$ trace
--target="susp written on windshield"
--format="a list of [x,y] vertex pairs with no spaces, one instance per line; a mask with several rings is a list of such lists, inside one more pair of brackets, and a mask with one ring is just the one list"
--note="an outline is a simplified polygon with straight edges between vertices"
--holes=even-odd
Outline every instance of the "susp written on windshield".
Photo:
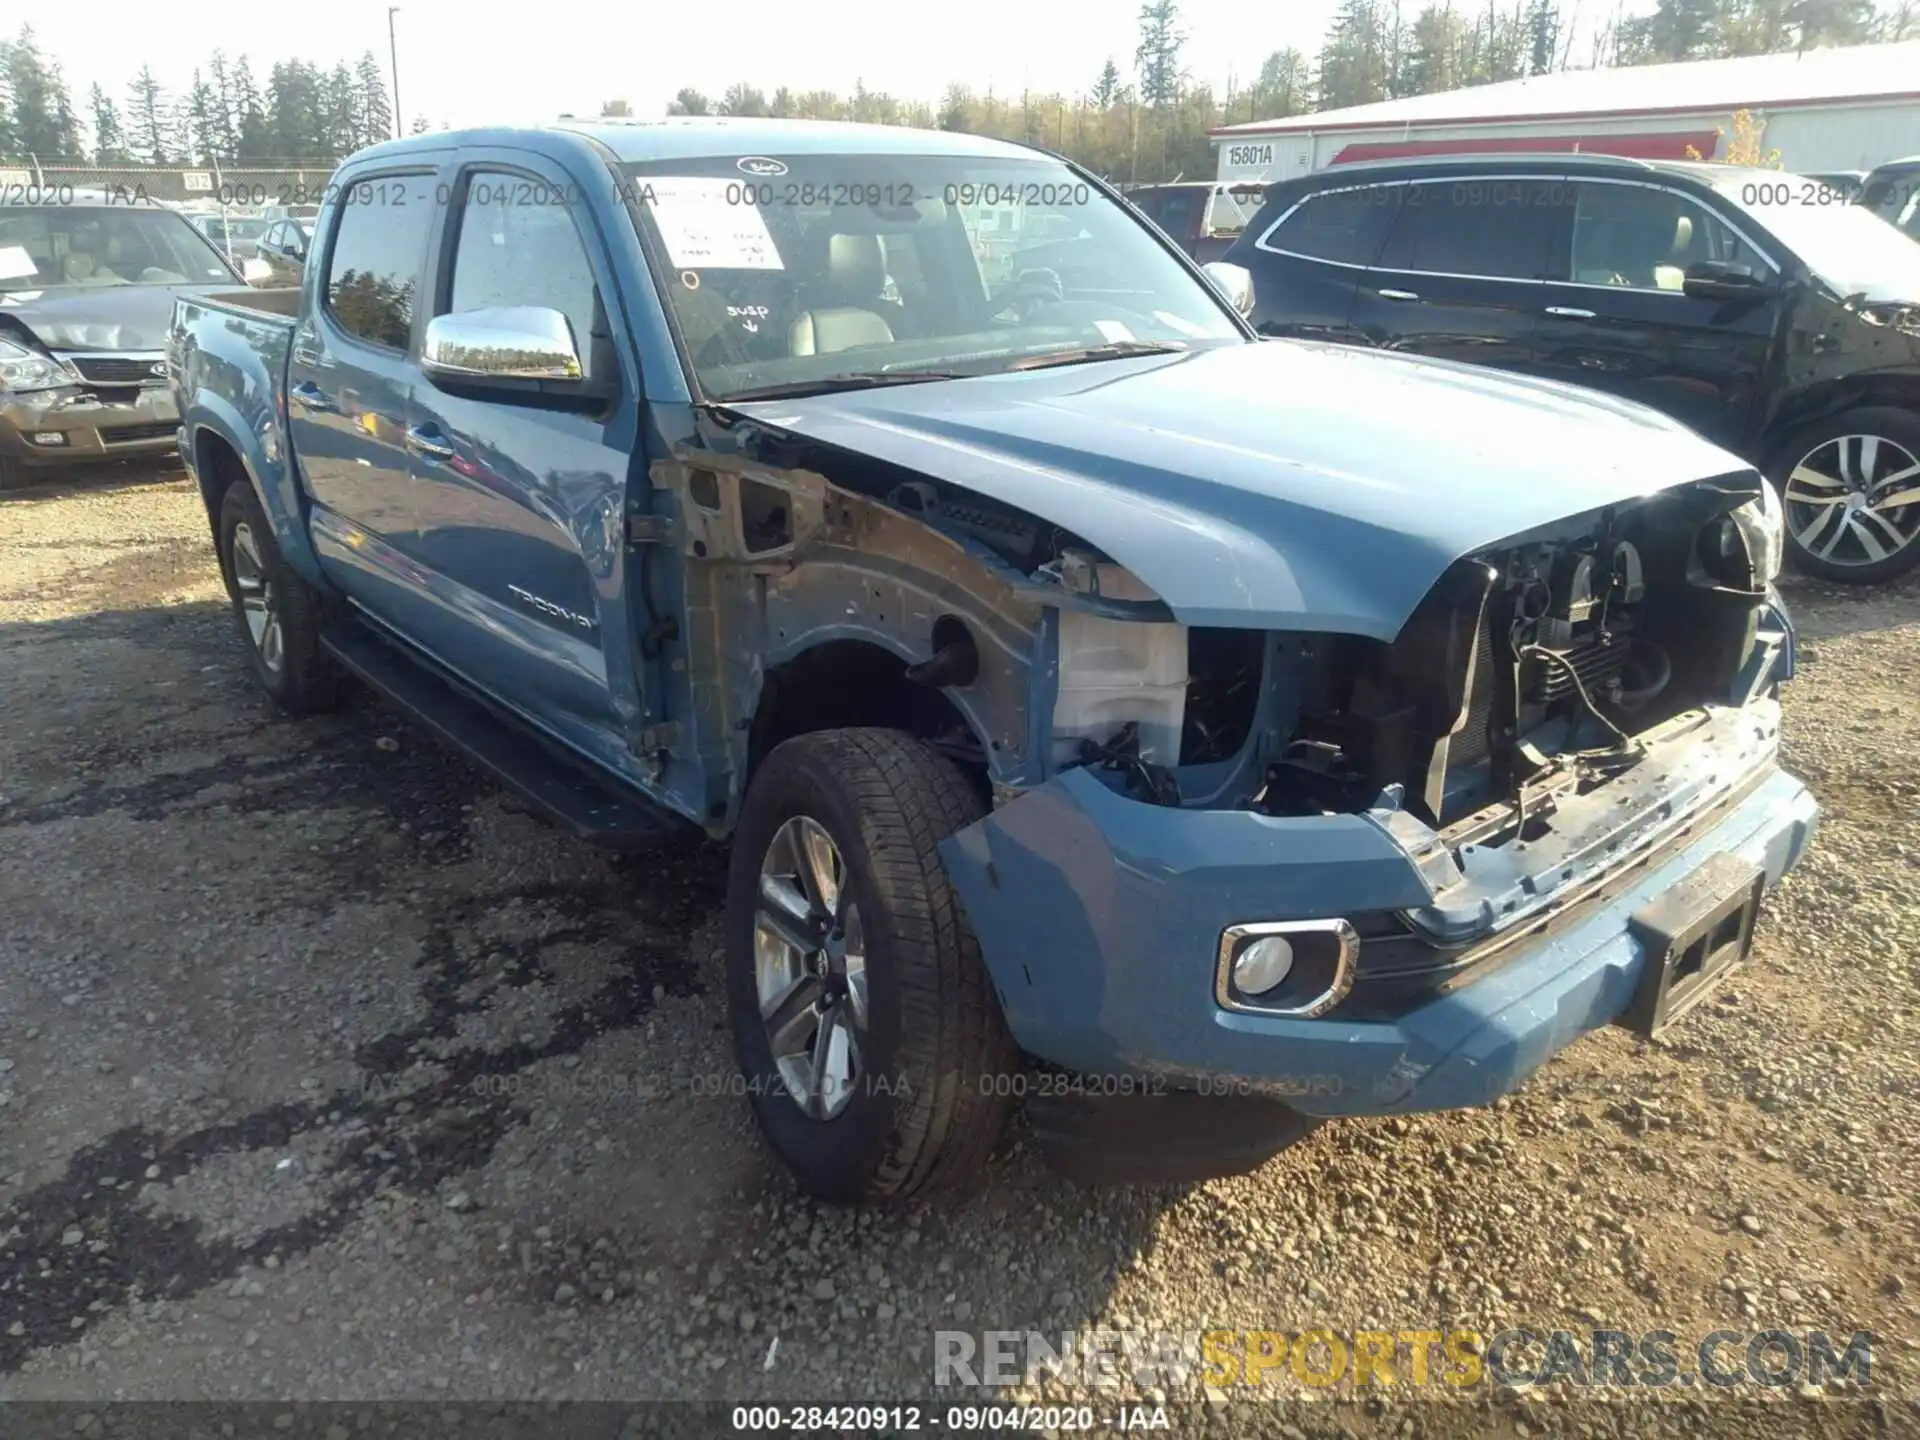
[[1058,160],[963,153],[934,155],[848,154],[700,157],[629,165],[622,171],[622,192],[691,367],[708,398],[846,387],[861,377],[963,378],[1052,363],[1090,363],[1247,341],[1247,334],[1210,286],[1104,186]]

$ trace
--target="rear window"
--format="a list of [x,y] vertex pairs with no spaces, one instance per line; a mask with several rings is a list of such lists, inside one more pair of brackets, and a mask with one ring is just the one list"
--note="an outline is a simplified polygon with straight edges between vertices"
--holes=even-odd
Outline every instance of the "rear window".
[[434,177],[418,174],[383,176],[353,183],[342,192],[340,215],[328,264],[325,307],[335,323],[351,334],[377,345],[403,351],[408,348],[434,203]]
[[1400,202],[1405,185],[1376,185],[1314,193],[1298,204],[1259,242],[1261,248],[1309,258],[1363,267],[1371,265],[1386,237]]

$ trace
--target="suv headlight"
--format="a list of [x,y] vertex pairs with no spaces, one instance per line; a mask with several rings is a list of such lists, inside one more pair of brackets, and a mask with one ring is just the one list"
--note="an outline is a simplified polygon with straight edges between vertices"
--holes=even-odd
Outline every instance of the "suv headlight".
[[69,387],[79,383],[79,377],[67,364],[10,338],[0,337],[0,391],[19,393]]
[[1771,584],[1781,572],[1784,557],[1785,521],[1783,504],[1772,483],[1763,479],[1759,496],[1732,512],[1730,518],[1743,541],[1752,566],[1756,586]]

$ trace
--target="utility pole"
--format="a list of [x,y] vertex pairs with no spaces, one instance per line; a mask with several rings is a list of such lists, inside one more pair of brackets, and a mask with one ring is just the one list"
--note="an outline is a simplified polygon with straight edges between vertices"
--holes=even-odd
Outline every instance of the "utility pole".
[[397,42],[394,17],[399,12],[400,6],[388,6],[391,69],[394,106],[394,134],[397,139],[404,134],[404,124],[400,104],[400,93],[397,63]]

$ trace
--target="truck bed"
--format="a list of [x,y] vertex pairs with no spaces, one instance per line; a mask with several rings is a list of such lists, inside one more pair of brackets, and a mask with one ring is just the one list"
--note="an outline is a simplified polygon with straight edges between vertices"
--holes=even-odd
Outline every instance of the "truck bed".
[[195,303],[211,309],[238,311],[252,316],[270,316],[290,322],[298,318],[302,291],[296,286],[268,288],[238,286],[220,290],[207,292],[196,297]]

